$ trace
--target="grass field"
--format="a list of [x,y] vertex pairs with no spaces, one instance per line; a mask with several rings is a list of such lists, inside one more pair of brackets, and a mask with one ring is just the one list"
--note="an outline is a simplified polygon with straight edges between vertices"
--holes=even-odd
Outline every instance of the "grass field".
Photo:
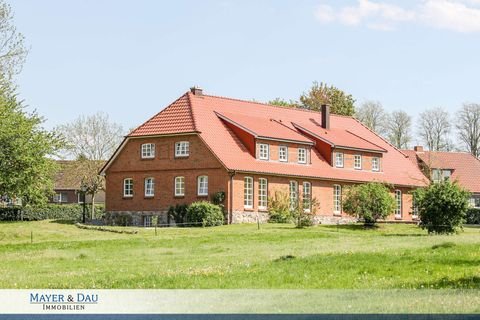
[[[234,225],[209,228],[166,228],[157,230],[137,228],[138,234],[122,234],[80,229],[73,225],[52,221],[0,223],[0,288],[218,288],[373,289],[419,288],[480,289],[480,228],[466,228],[460,234],[448,236],[430,236],[414,225],[382,225],[376,230],[364,230],[362,226],[320,226],[304,229],[296,229],[291,225],[265,224],[258,231],[256,225]],[[33,231],[33,244],[30,238]]]

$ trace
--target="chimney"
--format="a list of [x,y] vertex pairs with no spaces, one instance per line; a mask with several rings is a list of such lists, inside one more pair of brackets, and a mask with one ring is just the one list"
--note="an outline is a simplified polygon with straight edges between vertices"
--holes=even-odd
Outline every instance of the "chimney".
[[423,146],[414,146],[414,151],[417,152],[423,152],[424,150],[423,151]]
[[190,88],[191,93],[192,93],[197,96],[203,96],[203,89],[197,86],[195,86]]
[[325,104],[321,105],[321,114],[322,120],[321,124],[322,128],[326,129],[330,129],[330,106],[328,105]]

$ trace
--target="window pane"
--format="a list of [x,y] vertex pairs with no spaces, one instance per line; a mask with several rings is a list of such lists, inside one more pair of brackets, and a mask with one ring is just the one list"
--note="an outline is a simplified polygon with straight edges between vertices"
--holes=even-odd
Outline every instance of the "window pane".
[[341,213],[341,193],[342,193],[340,185],[334,185],[333,192],[334,193],[333,196],[334,201],[333,205],[334,209],[334,213]]
[[184,177],[176,177],[175,180],[175,196],[184,196],[185,192],[185,182]]
[[198,179],[198,195],[204,196],[208,195],[208,176],[200,176]]
[[251,208],[253,207],[253,178],[249,177],[245,177],[244,182],[244,207]]
[[304,210],[309,212],[311,208],[311,184],[308,182],[304,182],[303,185],[303,208]]
[[268,188],[268,184],[267,179],[261,178],[259,180],[259,192],[258,190],[259,196],[259,205],[258,203],[259,209],[266,209],[267,207]]
[[343,153],[336,153],[336,160],[335,164],[336,162],[336,167],[343,167]]
[[395,192],[395,196],[396,204],[395,214],[397,218],[401,217],[402,213],[402,193],[400,190],[396,190]]
[[187,141],[183,141],[175,143],[175,156],[178,157],[185,157],[189,155],[189,142]]
[[146,178],[145,181],[145,196],[153,196],[154,194],[154,179],[152,178]]
[[297,207],[298,203],[298,183],[295,181],[290,181],[290,209],[293,210]]

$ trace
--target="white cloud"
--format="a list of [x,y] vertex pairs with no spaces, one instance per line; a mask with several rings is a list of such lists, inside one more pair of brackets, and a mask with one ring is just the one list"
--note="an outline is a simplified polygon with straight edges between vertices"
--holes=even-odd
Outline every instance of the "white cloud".
[[350,6],[346,6],[335,9],[331,5],[322,4],[317,7],[315,11],[315,16],[321,23],[330,23],[337,22],[349,26],[365,26],[372,29],[387,31],[393,30],[399,25],[403,23],[416,23],[425,25],[431,27],[445,29],[460,32],[480,32],[480,0],[424,0],[418,5],[412,8],[403,8],[401,6],[379,1],[363,0],[358,0],[356,5]]

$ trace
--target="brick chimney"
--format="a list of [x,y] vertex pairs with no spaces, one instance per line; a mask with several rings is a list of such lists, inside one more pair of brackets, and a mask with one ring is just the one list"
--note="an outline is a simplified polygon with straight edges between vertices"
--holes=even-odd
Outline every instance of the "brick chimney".
[[330,106],[326,104],[322,105],[321,106],[321,115],[322,119],[321,124],[322,128],[326,129],[330,129]]
[[424,151],[423,146],[414,146],[414,151],[417,152],[422,152]]
[[191,93],[192,93],[197,96],[203,96],[203,89],[197,86],[195,86],[190,88]]

